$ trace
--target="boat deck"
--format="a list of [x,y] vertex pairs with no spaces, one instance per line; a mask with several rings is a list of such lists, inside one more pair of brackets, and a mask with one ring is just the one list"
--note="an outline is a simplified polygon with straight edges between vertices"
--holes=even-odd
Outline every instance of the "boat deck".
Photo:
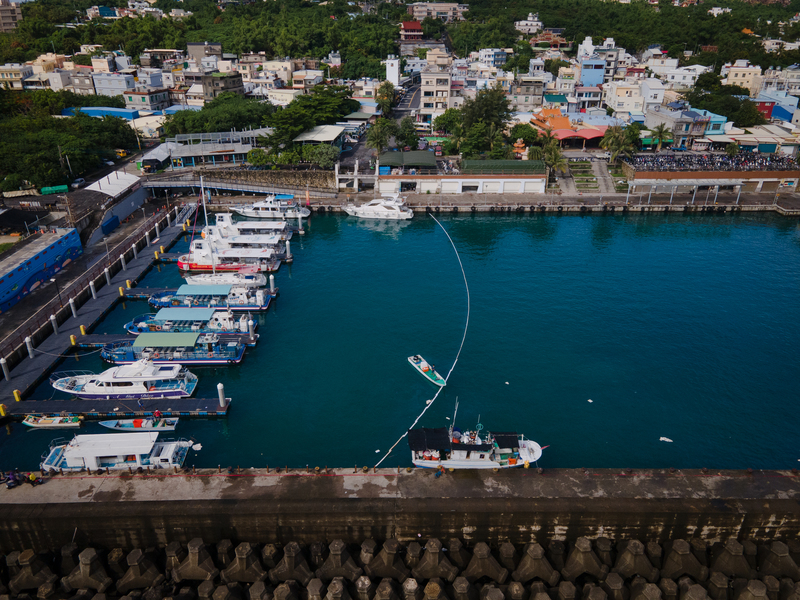
[[135,287],[130,289],[124,288],[123,289],[124,298],[148,300],[153,295],[159,293],[173,293],[177,292],[177,288],[157,288]]
[[231,403],[226,404],[224,408],[220,406],[218,398],[180,398],[178,399],[143,399],[91,400],[82,399],[62,400],[30,400],[8,403],[6,411],[8,416],[21,418],[27,415],[44,416],[82,416],[88,420],[97,420],[107,418],[128,418],[151,417],[155,410],[159,410],[163,417],[226,417]]
[[[90,334],[83,336],[78,336],[76,346],[80,348],[101,348],[107,344],[136,340],[136,336],[129,334]],[[213,332],[213,334],[219,336],[220,342],[225,343],[231,342],[240,343],[247,345],[255,345],[255,342],[251,342],[249,335],[244,333],[227,333]],[[259,340],[259,335],[255,334],[255,340]]]

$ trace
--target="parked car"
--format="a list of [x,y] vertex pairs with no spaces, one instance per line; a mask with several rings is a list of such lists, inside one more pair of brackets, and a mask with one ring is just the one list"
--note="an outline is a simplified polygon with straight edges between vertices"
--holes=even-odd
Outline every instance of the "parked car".
[[86,183],[85,179],[83,178],[77,178],[72,182],[71,186],[73,189],[77,189],[83,187]]
[[114,166],[115,164],[113,161],[109,160],[105,160],[104,162],[106,166]]

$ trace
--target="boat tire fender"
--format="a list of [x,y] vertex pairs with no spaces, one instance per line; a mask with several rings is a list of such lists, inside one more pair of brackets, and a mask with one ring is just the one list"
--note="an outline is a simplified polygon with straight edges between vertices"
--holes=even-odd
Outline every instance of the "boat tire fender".
[[557,210],[558,212],[562,212],[563,210],[563,206],[558,206]]
[[440,207],[438,206],[435,207],[435,212],[438,213],[440,212]]
[[478,209],[474,206],[471,206],[471,212],[476,212],[477,210]]

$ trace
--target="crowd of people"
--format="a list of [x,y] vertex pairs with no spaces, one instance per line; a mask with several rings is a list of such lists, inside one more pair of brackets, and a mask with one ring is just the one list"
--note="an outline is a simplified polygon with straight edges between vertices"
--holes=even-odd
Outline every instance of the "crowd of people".
[[629,160],[630,164],[638,171],[777,171],[798,170],[798,163],[792,156],[743,152],[733,157],[723,154],[672,154],[638,155]]

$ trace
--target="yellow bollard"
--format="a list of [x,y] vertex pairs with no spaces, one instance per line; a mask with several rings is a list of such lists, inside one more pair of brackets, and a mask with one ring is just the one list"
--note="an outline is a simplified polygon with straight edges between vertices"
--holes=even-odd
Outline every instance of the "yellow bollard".
[[13,391],[13,395],[14,397],[16,402],[20,402],[22,398],[21,396],[21,392],[19,390],[15,390]]
[[70,335],[70,341],[72,346],[75,346],[77,342],[77,339],[75,335],[73,334],[74,335]]
[[185,223],[185,224],[187,228],[190,227],[190,221],[187,219]]
[[131,289],[132,285],[130,280],[126,280],[126,285],[127,289]]
[[5,417],[7,413],[6,412],[6,408],[5,404],[0,404],[0,417]]
[[160,247],[160,251],[162,255],[165,251],[165,250],[163,246],[162,244]]
[[155,260],[158,260],[159,258],[159,253],[157,250],[154,252],[155,256]]
[[119,289],[119,295],[122,297],[124,297],[124,288],[120,286]]
[[187,230],[186,224],[183,224],[182,229],[185,233]]
[[84,325],[81,325],[80,327],[80,331],[81,335],[86,335],[86,329]]

